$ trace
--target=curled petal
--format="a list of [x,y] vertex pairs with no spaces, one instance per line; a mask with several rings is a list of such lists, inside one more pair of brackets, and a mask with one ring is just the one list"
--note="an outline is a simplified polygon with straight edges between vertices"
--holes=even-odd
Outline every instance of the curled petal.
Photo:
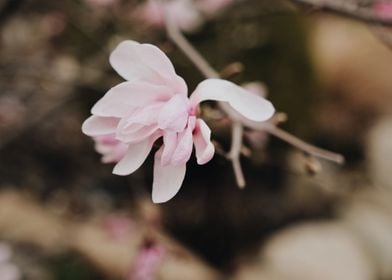
[[211,143],[210,139],[211,135],[211,131],[209,127],[207,125],[202,119],[198,119],[197,122],[195,131],[193,137],[197,161],[198,164],[201,165],[206,163],[210,161],[214,155],[215,151],[215,146]]
[[116,138],[121,141],[125,143],[137,143],[145,140],[158,131],[158,127],[155,125],[140,125],[136,124],[132,125],[129,129],[123,128],[122,122],[120,122],[119,127],[116,134]]
[[110,62],[112,66],[118,73],[121,76],[125,79],[130,81],[139,80],[143,80],[155,84],[166,84],[176,91],[186,93],[187,89],[186,85],[182,78],[177,75],[172,64],[166,55],[157,47],[149,44],[141,44],[134,41],[128,40],[120,43],[110,55]]
[[165,103],[163,102],[157,102],[145,107],[141,107],[134,111],[126,118],[128,122],[133,123],[147,125],[156,124],[158,120],[158,112],[161,110]]
[[154,174],[152,194],[152,199],[154,203],[162,203],[167,201],[174,197],[178,192],[183,182],[185,176],[186,170],[186,163],[176,166],[169,164],[164,166],[161,162],[161,157],[163,149],[162,147],[155,155],[154,170]]
[[275,110],[273,106],[269,101],[246,90],[228,81],[219,79],[208,79],[200,83],[190,98],[192,107],[195,108],[199,103],[207,100],[211,100],[228,102],[231,106],[234,109],[242,115],[247,118],[254,121],[264,121],[270,118],[274,114]]
[[126,154],[115,166],[113,170],[113,174],[120,175],[129,175],[135,171],[143,164],[152,148],[153,144],[158,137],[158,135],[154,135],[149,138],[141,142],[134,144],[129,145],[128,150]]
[[161,163],[164,165],[166,165],[170,163],[172,156],[176,148],[177,142],[177,133],[175,132],[166,132],[163,136],[163,144],[164,142],[163,150],[161,158]]
[[140,142],[153,133],[158,129],[157,123],[158,117],[157,112],[161,109],[163,102],[155,102],[154,104],[144,107],[137,108],[132,111],[127,117],[121,119],[119,123],[117,128],[116,137],[123,142],[127,143],[134,142]]
[[178,134],[178,139],[176,148],[172,156],[171,160],[171,164],[176,166],[184,164],[188,161],[192,153],[192,146],[193,142],[192,135],[192,129],[188,124],[188,127],[182,132]]
[[159,115],[158,122],[159,128],[172,131],[178,132],[183,131],[187,123],[188,119],[188,112],[190,107],[189,102],[186,96],[180,95],[175,95],[164,105]]
[[82,132],[87,135],[92,136],[97,136],[114,133],[115,132],[119,122],[119,118],[107,117],[91,116],[86,120],[85,120],[82,126]]
[[118,85],[109,90],[93,107],[91,111],[92,114],[100,116],[108,116],[121,118],[129,114],[133,109],[144,106],[151,103],[161,101],[165,101],[170,99],[172,95],[172,91],[166,86],[155,85],[142,81],[136,81],[132,82],[125,82]]

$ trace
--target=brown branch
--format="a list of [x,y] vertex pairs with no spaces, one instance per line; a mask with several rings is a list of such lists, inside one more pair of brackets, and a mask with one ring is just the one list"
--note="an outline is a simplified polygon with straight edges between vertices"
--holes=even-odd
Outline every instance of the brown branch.
[[[328,160],[340,164],[344,163],[344,158],[342,155],[325,150],[312,145],[277,127],[273,123],[265,122],[255,122],[239,117],[227,103],[223,102],[219,102],[220,108],[232,119],[233,123],[237,128],[233,130],[233,135],[231,151],[227,157],[232,161],[235,172],[237,182],[240,187],[245,183],[239,162],[240,149],[238,149],[239,137],[242,136],[242,126],[261,131],[266,131],[310,155]],[[189,42],[184,36],[176,25],[169,16],[165,16],[167,33],[170,38],[183,52],[193,63],[206,78],[220,78],[219,74]]]

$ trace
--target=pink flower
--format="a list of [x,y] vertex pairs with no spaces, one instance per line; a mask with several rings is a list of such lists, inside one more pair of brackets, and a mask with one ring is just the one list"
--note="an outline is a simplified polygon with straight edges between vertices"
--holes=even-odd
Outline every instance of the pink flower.
[[141,249],[134,262],[134,265],[126,279],[131,280],[152,280],[157,279],[156,275],[158,271],[159,267],[163,261],[166,254],[166,251],[164,247],[157,244],[145,244]]
[[182,30],[187,32],[191,32],[195,30],[201,26],[203,22],[202,16],[198,10],[195,7],[192,0],[181,0],[163,1],[149,0],[141,6],[136,13],[137,18],[149,25],[160,28],[165,28],[165,12],[169,16],[172,21]]
[[131,218],[121,215],[117,214],[119,215],[112,215],[106,219],[103,223],[103,227],[107,232],[109,235],[113,240],[122,241],[131,236],[132,232],[135,228],[136,226]]
[[385,18],[392,18],[392,2],[390,1],[376,1],[373,5],[373,7],[372,7],[375,13],[379,16]]
[[271,103],[263,98],[255,95],[228,81],[217,79],[208,79],[200,83],[189,99],[187,95],[187,87],[183,79],[176,74],[173,66],[165,54],[155,46],[148,44],[142,44],[132,41],[124,41],[113,51],[110,57],[110,62],[113,67],[126,81],[110,89],[91,109],[92,116],[85,121],[82,127],[83,132],[88,135],[94,137],[105,135],[115,135],[116,140],[128,146],[127,152],[115,166],[113,173],[119,175],[129,175],[140,167],[145,160],[152,148],[154,142],[159,138],[163,137],[163,144],[155,154],[154,173],[152,197],[155,203],[165,202],[172,198],[179,190],[183,182],[186,170],[186,164],[190,157],[194,146],[198,164],[204,164],[211,160],[214,154],[214,147],[210,140],[211,131],[205,122],[198,117],[198,107],[201,102],[209,100],[228,102],[232,108],[244,117],[254,121],[265,121],[273,115],[274,109]]

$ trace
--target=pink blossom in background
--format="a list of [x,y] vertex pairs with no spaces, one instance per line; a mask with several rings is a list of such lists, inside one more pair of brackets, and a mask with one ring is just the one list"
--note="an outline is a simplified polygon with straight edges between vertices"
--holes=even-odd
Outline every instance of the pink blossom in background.
[[392,1],[376,1],[373,5],[372,7],[374,12],[379,16],[385,18],[392,18]]
[[6,262],[10,259],[12,255],[12,251],[11,247],[7,244],[3,242],[0,242],[0,263],[2,263]]
[[157,271],[165,255],[165,251],[164,247],[158,245],[152,244],[148,244],[143,246],[140,251],[128,276],[126,280],[155,280]]
[[104,221],[103,226],[106,231],[113,240],[115,240],[119,241],[128,239],[131,235],[133,229],[134,230],[135,225],[132,219],[128,217],[120,215],[113,215]]
[[57,12],[51,12],[44,15],[41,19],[41,27],[44,33],[45,33],[49,36],[56,36],[61,34],[65,29],[67,24],[66,20],[66,16],[64,13],[56,11]]
[[180,0],[164,1],[148,0],[146,3],[140,6],[136,13],[136,17],[141,21],[145,23],[154,27],[163,28],[165,27],[165,12],[169,16],[172,21],[182,30],[187,32],[191,32],[195,30],[201,26],[203,22],[203,19],[200,13],[195,7],[192,0]]
[[13,127],[13,128],[23,123],[25,114],[26,112],[26,108],[22,101],[18,98],[14,96],[5,95],[0,97],[0,129],[2,128]]
[[12,253],[12,249],[7,243],[1,242],[0,243],[0,279],[3,280],[18,280],[22,279],[21,271],[20,270],[15,264],[11,262]]
[[113,173],[119,175],[129,175],[139,168],[145,160],[150,152],[155,141],[159,138],[163,138],[163,144],[155,154],[152,200],[156,203],[165,202],[172,198],[179,190],[185,177],[186,164],[190,157],[194,146],[198,164],[204,164],[211,160],[214,154],[214,147],[210,140],[211,130],[203,120],[198,117],[198,107],[201,102],[209,100],[228,102],[234,110],[243,117],[255,121],[265,121],[273,115],[275,109],[270,102],[228,81],[219,79],[208,79],[200,83],[190,97],[187,96],[188,89],[183,79],[175,73],[175,69],[165,54],[155,46],[148,44],[141,44],[134,41],[124,41],[113,51],[110,57],[110,62],[113,67],[126,81],[110,89],[94,106],[91,111],[92,116],[83,123],[82,129],[85,134],[94,137],[105,135],[115,135],[116,140],[128,146],[127,152],[115,166]]

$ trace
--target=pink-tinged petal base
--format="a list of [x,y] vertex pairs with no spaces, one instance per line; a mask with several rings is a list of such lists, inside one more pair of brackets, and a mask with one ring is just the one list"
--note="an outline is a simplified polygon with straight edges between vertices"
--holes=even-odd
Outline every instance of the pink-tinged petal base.
[[232,108],[248,119],[255,121],[264,121],[270,118],[274,114],[275,110],[272,104],[268,100],[249,92],[241,87],[234,84],[228,81],[219,79],[208,79],[200,83],[190,98],[192,107],[195,108],[200,103],[204,101],[209,100],[228,102]]
[[130,145],[126,154],[115,166],[113,170],[113,174],[126,176],[130,174],[137,170],[143,163],[146,159],[152,148],[153,144],[158,136],[154,135],[142,142]]
[[128,145],[125,144],[121,142],[116,139],[114,134],[109,134],[111,135],[106,135],[94,137],[96,151],[102,155],[101,161],[104,163],[116,163],[122,159],[125,155],[128,149]]
[[211,135],[211,131],[209,127],[207,125],[202,119],[198,119],[196,125],[195,131],[193,136],[193,140],[195,148],[197,162],[200,166],[210,161],[213,157],[215,152],[215,148],[213,144],[211,143],[210,139]]
[[161,203],[166,202],[172,198],[177,194],[180,189],[184,179],[186,171],[186,163],[176,166],[169,164],[164,166],[161,161],[162,152],[163,148],[161,148],[155,155],[154,170],[154,174],[152,194],[152,199],[154,203]]
[[189,100],[186,96],[182,95],[175,95],[163,106],[161,111],[159,115],[158,122],[159,128],[166,130],[172,131],[179,132],[183,131],[186,125],[188,120],[188,116],[190,108]]

